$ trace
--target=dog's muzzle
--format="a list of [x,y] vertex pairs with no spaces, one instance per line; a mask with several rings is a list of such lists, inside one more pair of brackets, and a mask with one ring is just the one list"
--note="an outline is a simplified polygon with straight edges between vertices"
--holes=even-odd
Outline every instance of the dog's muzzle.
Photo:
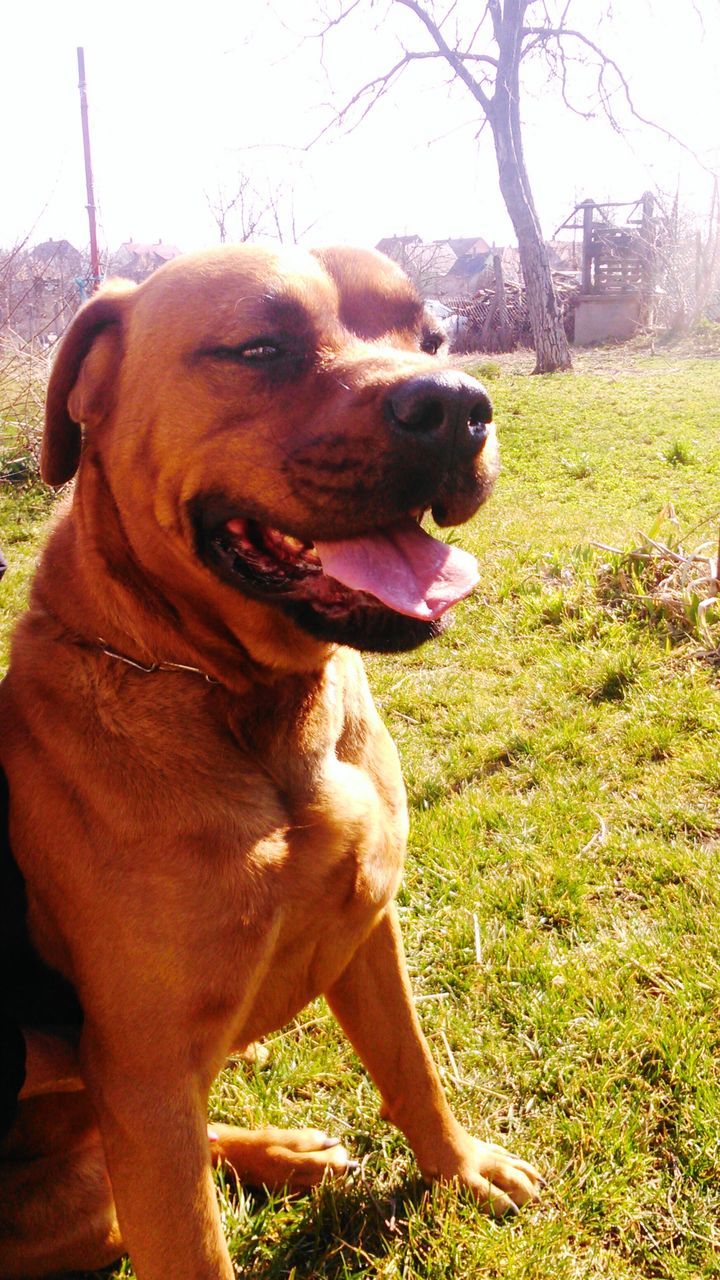
[[416,448],[437,453],[438,449],[452,449],[455,457],[468,459],[481,452],[487,437],[487,427],[492,419],[492,404],[482,385],[467,375],[453,371],[443,371],[414,377],[397,385],[385,399],[385,413],[392,427],[413,437]]

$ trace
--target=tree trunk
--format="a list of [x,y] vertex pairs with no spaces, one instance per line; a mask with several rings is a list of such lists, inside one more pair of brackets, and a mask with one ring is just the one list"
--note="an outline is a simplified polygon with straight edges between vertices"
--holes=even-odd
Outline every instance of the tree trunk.
[[562,318],[555,293],[546,247],[532,209],[528,204],[517,171],[515,158],[506,143],[506,139],[494,129],[501,191],[516,233],[536,356],[535,373],[545,373],[572,368],[572,361]]
[[519,106],[519,70],[521,55],[523,18],[528,0],[507,0],[501,15],[498,8],[495,31],[499,49],[498,66],[493,99],[486,104],[486,111],[492,130],[497,160],[500,189],[517,237],[536,358],[535,373],[545,373],[572,368],[572,361],[560,309],[555,292],[547,253],[533,199],[522,148]]
[[[416,0],[394,0],[413,12],[429,33],[439,53],[478,103],[492,130],[498,166],[500,188],[517,237],[536,358],[535,372],[541,373],[572,368],[572,363],[561,312],[555,292],[546,247],[543,240],[523,155],[520,113],[520,66],[523,55],[523,38],[534,28],[524,29],[525,11],[538,0],[486,0],[480,25],[489,14],[498,51],[498,58],[462,51],[449,45],[441,31],[445,18],[438,25],[433,15],[433,7]],[[495,66],[494,91],[491,95],[492,76],[485,71],[476,79],[471,73],[467,61],[470,57]],[[381,81],[386,89],[397,70],[418,55],[407,51],[398,66]],[[445,16],[450,15],[456,6],[452,4]],[[568,8],[563,9],[561,28]],[[374,80],[365,89],[378,85]],[[546,29],[550,32],[550,17]]]

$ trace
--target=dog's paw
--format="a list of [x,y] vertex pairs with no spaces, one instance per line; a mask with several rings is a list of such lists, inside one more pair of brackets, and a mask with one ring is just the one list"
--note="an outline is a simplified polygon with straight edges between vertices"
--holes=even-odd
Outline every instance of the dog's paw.
[[270,1189],[306,1190],[322,1181],[324,1177],[344,1175],[356,1169],[357,1165],[340,1141],[316,1129],[286,1130],[269,1127],[258,1130],[245,1130],[222,1125],[212,1125],[208,1132],[215,1162],[225,1164],[241,1182]]
[[434,1168],[422,1171],[426,1177],[457,1182],[472,1193],[482,1211],[497,1217],[517,1213],[521,1206],[537,1198],[546,1181],[532,1165],[495,1143],[486,1143],[464,1133],[452,1151],[439,1160]]

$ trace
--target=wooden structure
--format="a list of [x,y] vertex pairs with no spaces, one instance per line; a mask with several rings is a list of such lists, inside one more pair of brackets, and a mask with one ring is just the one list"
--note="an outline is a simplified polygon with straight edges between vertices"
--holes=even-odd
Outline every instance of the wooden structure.
[[[459,352],[481,351],[491,353],[511,351],[519,347],[533,347],[533,339],[525,291],[522,285],[498,278],[496,266],[495,284],[478,292],[471,301],[461,297],[445,302],[459,321],[452,343],[452,349]],[[572,340],[574,303],[579,288],[565,273],[553,272],[553,283],[568,340]]]
[[[577,207],[560,229],[582,230],[582,266],[581,293],[576,303],[575,341],[579,346],[601,341],[626,339],[651,323],[655,288],[655,248],[656,230],[653,195],[646,192],[640,199],[629,203],[610,203],[601,206],[588,199]],[[623,224],[616,223],[614,210],[628,210]]]

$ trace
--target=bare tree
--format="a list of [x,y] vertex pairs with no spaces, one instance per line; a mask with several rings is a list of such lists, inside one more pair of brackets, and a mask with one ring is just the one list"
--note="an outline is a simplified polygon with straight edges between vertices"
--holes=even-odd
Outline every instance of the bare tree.
[[47,241],[29,248],[27,237],[8,250],[0,249],[0,342],[11,341],[20,345],[33,344],[46,347],[65,329],[82,299],[79,282],[87,277],[83,256],[66,241]]
[[308,235],[319,219],[314,218],[308,223],[299,223],[295,187],[290,183],[286,185],[273,185],[269,180],[266,187],[268,220],[270,227],[269,235],[282,243],[298,244]]
[[310,231],[315,222],[300,226],[298,222],[294,187],[290,184],[285,185],[275,184],[268,178],[259,183],[253,182],[247,173],[239,173],[232,189],[219,187],[212,197],[206,191],[205,198],[218,230],[220,243],[224,244],[229,240],[242,243],[257,237],[277,240],[281,243],[296,243]]
[[217,227],[221,245],[227,242],[228,236],[235,242],[244,242],[251,239],[256,233],[261,234],[264,221],[268,213],[268,204],[260,196],[247,174],[239,173],[232,190],[218,186],[216,193],[212,196],[205,192],[206,201]]
[[[617,91],[631,113],[645,124],[650,123],[635,111],[627,81],[617,63],[582,31],[569,25],[568,16],[574,0],[486,0],[482,5],[466,5],[464,21],[457,0],[389,0],[384,13],[398,5],[412,12],[429,39],[429,47],[403,50],[394,64],[361,86],[337,113],[336,120],[350,124],[359,123],[411,65],[427,59],[438,59],[467,90],[480,110],[480,127],[489,126],[493,137],[501,193],[517,237],[536,356],[536,373],[571,368],[571,358],[523,152],[521,117],[521,70],[531,56],[543,57],[568,109],[579,110],[570,97],[571,65],[581,62],[594,73],[596,100],[615,128],[619,127],[613,104]],[[323,40],[354,11],[375,6],[373,0],[341,0],[338,11],[326,19],[320,33]]]
[[713,295],[717,293],[720,276],[720,190],[717,177],[713,187],[711,204],[704,236],[702,230],[697,228],[695,238],[694,303],[692,320],[695,324],[704,316]]
[[39,336],[32,321],[37,295],[36,276],[28,270],[28,236],[9,249],[0,249],[0,482],[24,482],[30,474],[36,474],[39,455],[40,428],[47,368],[45,353],[34,339]]
[[718,318],[720,293],[720,188],[715,178],[707,215],[701,220],[680,208],[679,192],[669,197],[661,192],[656,193],[655,200],[658,211],[656,237],[654,248],[657,262],[657,276],[659,291],[655,322],[673,332],[680,333],[689,329],[704,318]]
[[392,245],[385,248],[386,254],[394,259],[413,282],[421,294],[427,298],[440,295],[445,276],[457,259],[447,241],[436,241],[429,244],[425,243],[417,235],[392,237]]

